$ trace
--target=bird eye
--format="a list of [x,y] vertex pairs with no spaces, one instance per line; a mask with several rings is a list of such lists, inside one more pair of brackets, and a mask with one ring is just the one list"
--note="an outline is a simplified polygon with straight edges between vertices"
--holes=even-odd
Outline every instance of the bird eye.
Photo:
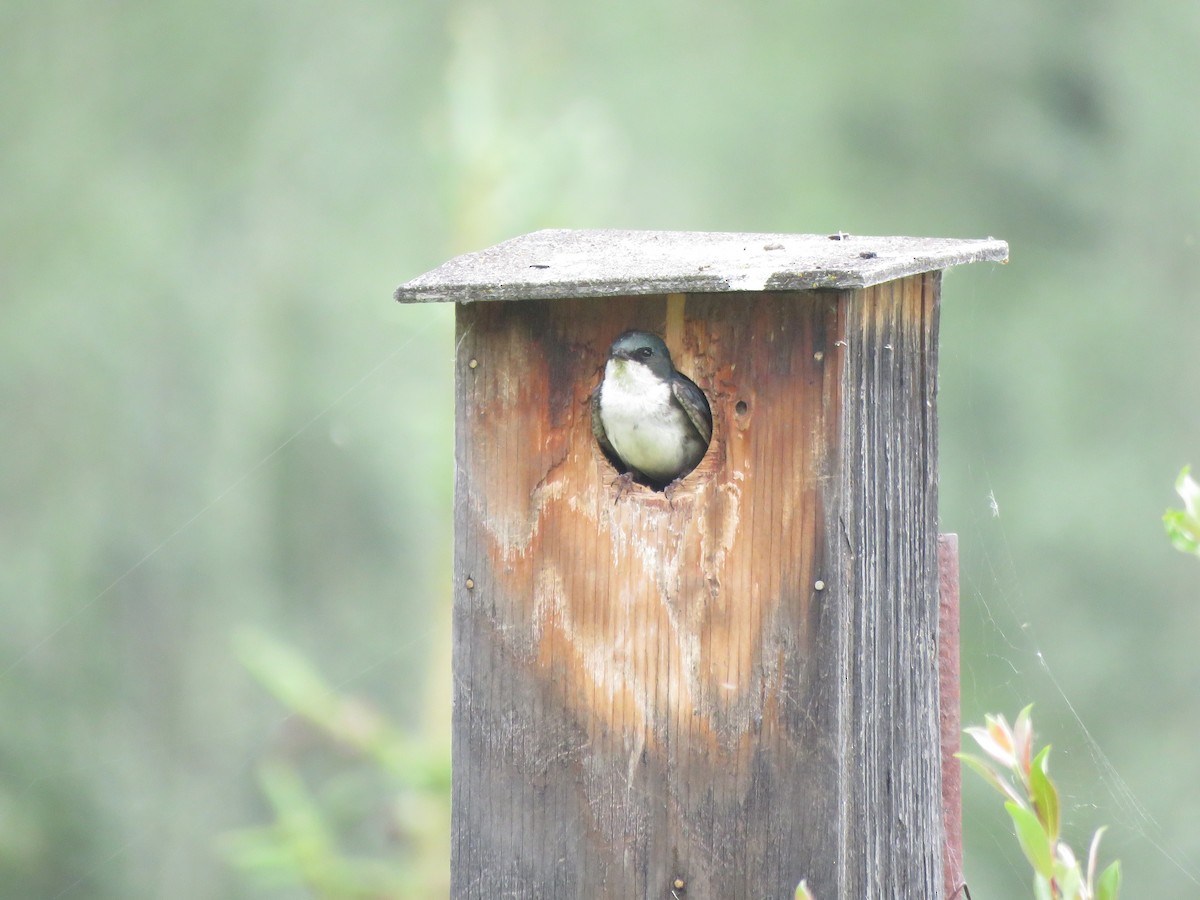
[[653,354],[653,350],[648,347],[643,347],[638,349],[638,355],[644,359],[650,358]]

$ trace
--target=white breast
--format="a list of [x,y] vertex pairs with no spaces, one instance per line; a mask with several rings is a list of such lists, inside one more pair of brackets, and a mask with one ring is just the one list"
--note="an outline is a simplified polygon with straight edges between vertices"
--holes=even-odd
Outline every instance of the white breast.
[[600,397],[600,417],[610,444],[625,463],[654,480],[668,481],[676,477],[681,470],[693,467],[703,455],[706,446],[695,434],[683,410],[673,403],[670,386],[659,379],[644,365],[611,360],[606,364],[605,381]]

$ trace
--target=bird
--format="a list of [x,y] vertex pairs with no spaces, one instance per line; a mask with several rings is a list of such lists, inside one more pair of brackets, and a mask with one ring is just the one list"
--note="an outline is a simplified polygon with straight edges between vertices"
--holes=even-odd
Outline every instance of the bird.
[[607,457],[626,473],[656,489],[663,489],[693,470],[706,453],[712,436],[712,417],[709,403],[702,390],[690,379],[676,370],[663,338],[650,332],[631,330],[619,335],[612,343],[602,379],[591,395],[593,434]]

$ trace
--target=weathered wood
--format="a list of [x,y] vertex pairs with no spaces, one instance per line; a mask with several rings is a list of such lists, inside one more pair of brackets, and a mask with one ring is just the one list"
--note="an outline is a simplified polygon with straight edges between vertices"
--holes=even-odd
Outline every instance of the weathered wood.
[[394,295],[402,302],[472,302],[668,294],[674,292],[799,291],[820,288],[861,288],[970,262],[1008,260],[1007,243],[991,238],[974,240],[883,236],[654,231],[548,229],[517,237],[481,251],[459,256],[399,287]]
[[[452,893],[455,898],[785,898],[803,876],[821,898],[938,897],[942,889],[942,818],[938,724],[935,386],[938,273],[851,291],[700,294],[457,306],[455,685]],[[714,414],[714,439],[705,460],[670,495],[620,483],[592,439],[587,402],[613,337],[630,327],[663,333],[679,367],[707,392]]]
[[938,646],[940,690],[939,696],[942,761],[942,800],[946,834],[944,855],[945,877],[945,897],[952,898],[964,882],[961,779],[961,766],[956,756],[961,746],[959,570],[958,541],[956,533],[939,535],[939,635]]

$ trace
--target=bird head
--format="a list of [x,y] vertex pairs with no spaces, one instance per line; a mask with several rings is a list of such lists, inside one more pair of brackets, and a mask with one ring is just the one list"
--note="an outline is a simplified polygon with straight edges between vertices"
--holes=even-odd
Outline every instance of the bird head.
[[674,370],[673,364],[667,347],[661,338],[651,333],[640,331],[627,331],[618,337],[613,343],[610,350],[610,359],[646,366],[660,378],[668,378]]

